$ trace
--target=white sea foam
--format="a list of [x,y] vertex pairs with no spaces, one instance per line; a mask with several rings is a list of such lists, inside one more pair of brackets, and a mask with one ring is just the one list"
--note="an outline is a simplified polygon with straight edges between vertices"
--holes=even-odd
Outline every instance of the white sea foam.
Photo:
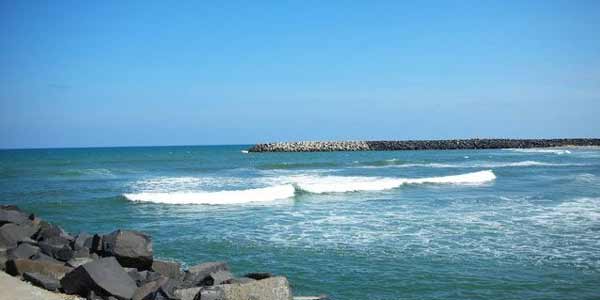
[[525,153],[548,153],[560,155],[569,154],[571,154],[571,151],[566,149],[545,149],[531,148],[527,148],[525,149],[506,149],[508,150],[516,152]]
[[174,177],[162,176],[160,177],[148,178],[131,183],[130,186],[132,190],[143,192],[169,192],[192,191],[211,189],[216,189],[240,185],[244,185],[250,183],[255,183],[247,179],[236,177],[214,176],[192,177],[194,176]]
[[246,154],[250,152],[247,150],[241,150],[241,154],[242,153]]
[[[296,190],[317,194],[326,193],[336,193],[366,191],[382,191],[397,188],[406,184],[464,184],[469,185],[485,183],[494,180],[497,176],[490,170],[456,175],[438,177],[418,178],[361,177],[305,175],[287,176],[265,179],[271,186],[260,188],[233,190],[207,191],[194,189],[181,191],[174,190],[169,186],[162,186],[153,190],[147,190],[137,193],[129,193],[122,195],[127,199],[133,201],[175,204],[235,204],[271,201],[293,197]],[[198,182],[203,182],[203,180],[189,177],[167,179],[166,177],[157,181],[164,185],[167,181],[178,187],[189,187],[188,182],[193,186]]]
[[397,188],[406,184],[482,184],[494,180],[496,177],[491,170],[468,173],[464,174],[438,177],[418,178],[358,177],[331,176],[311,177],[302,176],[296,177],[293,184],[300,190],[312,193],[334,193],[364,191],[379,191]]
[[151,192],[124,194],[123,196],[128,199],[134,201],[172,204],[239,204],[255,202],[265,202],[288,198],[294,196],[295,190],[292,185],[281,185],[268,187],[242,190],[207,192],[171,192],[165,193]]
[[383,255],[404,257],[417,256],[423,257],[440,256],[460,260],[465,257],[486,259],[492,257],[537,264],[547,264],[598,270],[597,250],[600,245],[598,238],[600,215],[600,198],[584,198],[566,199],[558,203],[529,197],[507,197],[489,198],[478,196],[450,195],[441,199],[449,205],[422,205],[421,200],[408,198],[393,203],[394,209],[387,206],[376,209],[357,210],[355,206],[346,206],[327,202],[309,211],[299,212],[295,210],[284,215],[268,215],[263,220],[265,230],[259,240],[267,239],[271,242],[289,247],[300,247],[326,249],[357,249],[370,255]]
[[541,210],[539,214],[532,216],[531,219],[537,223],[548,226],[552,226],[564,229],[569,226],[579,226],[583,224],[597,224],[600,219],[600,198],[586,197],[566,201],[555,207],[548,208]]

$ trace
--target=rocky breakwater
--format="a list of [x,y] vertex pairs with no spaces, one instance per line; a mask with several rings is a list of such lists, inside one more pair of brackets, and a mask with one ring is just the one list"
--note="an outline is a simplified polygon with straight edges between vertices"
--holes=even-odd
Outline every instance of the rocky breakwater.
[[576,138],[574,139],[463,139],[441,140],[417,140],[395,141],[318,141],[284,142],[258,144],[247,150],[250,152],[318,152],[341,151],[388,151],[411,150],[447,150],[470,149],[490,149],[513,148],[543,148],[573,146],[600,146],[600,139],[582,138]]
[[71,235],[60,227],[42,220],[35,215],[26,213],[15,206],[0,206],[0,268],[11,275],[16,276],[36,286],[55,292],[78,295],[87,299],[180,300],[292,300],[292,292],[287,279],[281,276],[274,276],[268,273],[251,273],[241,277],[235,277],[226,262],[204,262],[182,271],[180,263],[154,259],[151,237],[140,232],[127,230],[117,230],[108,234],[94,234],[82,233]]

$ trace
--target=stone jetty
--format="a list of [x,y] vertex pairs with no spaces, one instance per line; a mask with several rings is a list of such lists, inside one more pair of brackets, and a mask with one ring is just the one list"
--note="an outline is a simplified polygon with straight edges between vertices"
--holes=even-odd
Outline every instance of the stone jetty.
[[[91,300],[245,300],[293,300],[292,291],[286,277],[278,276],[263,272],[250,273],[241,277],[234,276],[226,262],[204,262],[184,270],[178,262],[158,260],[153,255],[152,238],[144,233],[130,230],[119,230],[106,234],[89,234],[84,232],[74,235],[67,232],[57,225],[47,222],[12,205],[2,205],[0,209],[0,269],[33,285],[54,292],[75,295]],[[15,287],[15,291],[0,291],[0,294],[13,295],[17,300],[19,292]]]
[[412,150],[448,150],[471,149],[491,149],[514,148],[542,148],[576,146],[600,146],[600,139],[592,138],[566,138],[562,139],[463,139],[441,140],[416,140],[394,141],[311,141],[289,142],[282,142],[258,144],[248,149],[248,152],[320,152],[343,151],[389,151]]

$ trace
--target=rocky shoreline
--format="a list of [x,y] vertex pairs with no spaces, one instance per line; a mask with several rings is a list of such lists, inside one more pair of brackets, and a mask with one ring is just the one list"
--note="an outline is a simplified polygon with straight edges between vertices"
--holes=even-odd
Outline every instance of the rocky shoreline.
[[[260,272],[246,274],[242,277],[235,277],[226,262],[205,262],[183,270],[178,262],[157,260],[153,257],[152,240],[150,236],[140,232],[128,230],[117,230],[108,234],[94,234],[82,233],[71,235],[58,226],[45,221],[12,205],[2,205],[0,209],[0,269],[34,285],[50,291],[80,296],[90,300],[219,300],[293,300],[292,290],[286,277]],[[322,299],[325,297],[313,297],[310,299]]]
[[248,149],[248,152],[320,152],[343,151],[389,151],[412,150],[448,150],[471,149],[491,149],[514,148],[542,148],[576,146],[600,146],[600,139],[590,138],[565,138],[563,139],[463,139],[441,140],[417,140],[395,141],[317,141],[283,142],[258,144]]

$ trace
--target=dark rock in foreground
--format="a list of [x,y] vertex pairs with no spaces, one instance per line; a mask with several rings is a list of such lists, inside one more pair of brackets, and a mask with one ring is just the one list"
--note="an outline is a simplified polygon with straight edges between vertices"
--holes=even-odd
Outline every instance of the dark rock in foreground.
[[21,259],[14,259],[6,261],[6,272],[11,275],[16,276],[22,275],[27,272],[32,273],[36,273],[52,277],[58,279],[62,278],[66,274],[70,272],[72,268],[59,264],[48,261],[39,260]]
[[77,235],[74,239],[71,246],[75,250],[88,249],[92,248],[93,244],[93,236],[87,233],[83,232]]
[[152,264],[152,270],[162,275],[167,277],[176,279],[180,278],[184,275],[181,271],[181,264],[176,262],[162,261],[158,260],[154,260]]
[[9,223],[13,223],[19,225],[26,224],[30,224],[31,220],[29,219],[29,215],[21,211],[15,206],[3,206],[0,210],[0,226]]
[[316,141],[294,142],[286,142],[258,144],[247,150],[250,152],[317,152],[340,151],[388,151],[411,150],[447,150],[470,149],[490,149],[513,148],[539,148],[573,146],[600,146],[600,139],[577,138],[575,139],[465,139],[443,140],[417,140],[395,141]]
[[131,299],[136,291],[137,287],[134,281],[129,276],[114,257],[107,257],[88,263],[77,268],[63,277],[60,281],[64,291],[69,294],[78,294],[82,296],[87,296],[91,290],[97,295],[104,296],[114,296],[118,299]]
[[196,265],[183,272],[179,263],[159,260],[154,260],[151,237],[139,232],[124,230],[118,230],[106,235],[81,233],[73,237],[59,226],[44,221],[33,215],[29,215],[15,206],[0,206],[0,268],[13,276],[19,276],[37,286],[47,290],[79,295],[94,300],[240,300],[290,300],[292,292],[285,277],[274,277],[269,273],[247,273],[247,277],[235,278],[226,262],[208,262]]
[[17,246],[19,241],[26,240],[30,238],[37,231],[36,227],[32,225],[26,224],[19,225],[15,223],[10,223],[0,226],[0,248],[6,248],[4,249],[12,248]]
[[63,244],[69,242],[74,239],[59,226],[45,221],[41,221],[39,225],[40,229],[35,235],[34,238],[39,241],[46,241],[50,240],[54,243],[59,243]]
[[146,283],[136,290],[132,298],[132,300],[154,299],[160,291],[161,286],[167,282],[168,278],[164,277],[160,278],[160,279]]
[[15,248],[9,249],[7,252],[7,258],[12,259],[16,259],[20,258],[25,259],[29,259],[36,255],[40,252],[40,248],[26,243],[21,243]]
[[136,268],[140,270],[147,270],[151,269],[153,260],[153,254],[152,243],[150,237],[139,232],[124,230],[118,230],[110,234],[103,236],[102,241],[103,246],[102,250],[105,256],[112,256],[116,257],[120,264],[124,267]]
[[68,246],[68,242],[64,244],[48,242],[41,242],[38,244],[43,253],[57,260],[65,262],[73,258],[73,250]]

